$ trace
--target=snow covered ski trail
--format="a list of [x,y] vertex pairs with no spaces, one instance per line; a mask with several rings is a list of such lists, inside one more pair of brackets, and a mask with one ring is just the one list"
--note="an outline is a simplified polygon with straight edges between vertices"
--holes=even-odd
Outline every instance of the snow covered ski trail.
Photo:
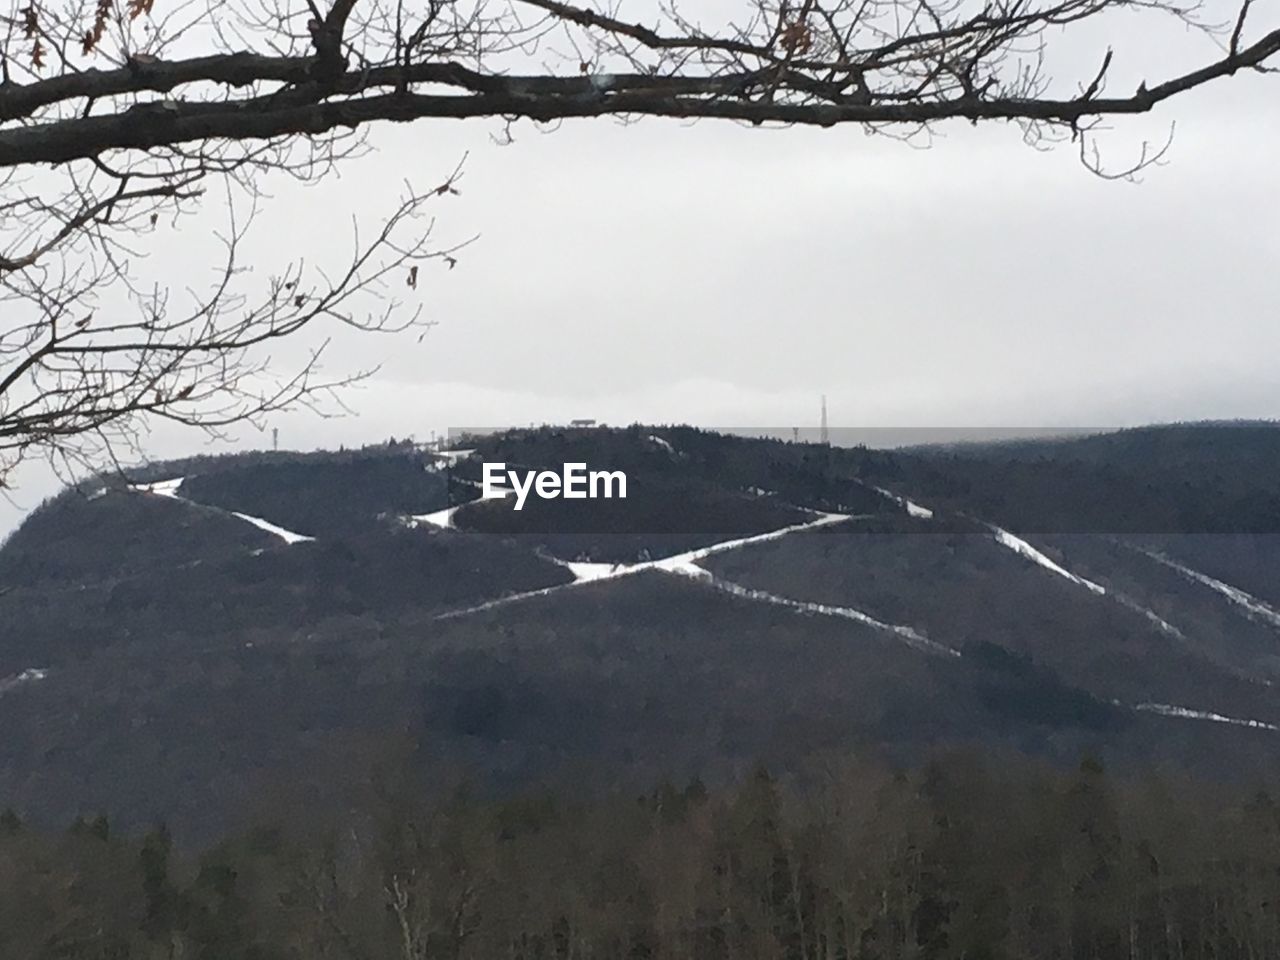
[[142,484],[130,484],[129,489],[134,492],[145,493],[177,501],[226,513],[250,524],[268,533],[278,537],[287,544],[314,541],[314,537],[294,532],[257,517],[201,503],[179,496],[178,491],[186,477],[178,477],[166,480]]

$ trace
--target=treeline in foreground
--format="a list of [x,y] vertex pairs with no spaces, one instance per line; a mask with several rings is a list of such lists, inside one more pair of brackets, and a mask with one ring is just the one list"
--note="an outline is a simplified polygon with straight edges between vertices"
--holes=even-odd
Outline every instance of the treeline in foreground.
[[725,789],[663,785],[647,796],[573,797],[570,791],[482,801],[458,789],[443,803],[417,802],[418,787],[377,780],[365,800],[323,827],[302,811],[277,827],[254,829],[192,859],[177,852],[163,828],[135,837],[117,836],[105,820],[83,820],[56,836],[26,826],[10,813],[0,820],[0,956],[8,958],[172,958],[226,960],[350,958],[354,960],[642,958],[829,960],[896,958],[1134,960],[1257,960],[1280,955],[1280,807],[1266,791],[1191,786],[1152,778],[1118,782],[1092,760],[1065,774],[1029,764],[951,755],[904,774],[872,762],[833,762],[803,785],[777,782],[762,770]]

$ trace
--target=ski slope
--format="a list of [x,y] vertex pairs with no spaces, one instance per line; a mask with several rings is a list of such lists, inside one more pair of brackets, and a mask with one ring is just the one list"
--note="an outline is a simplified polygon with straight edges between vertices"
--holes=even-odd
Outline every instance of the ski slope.
[[777,540],[795,533],[824,527],[852,519],[846,514],[820,513],[814,520],[759,534],[718,542],[704,547],[663,558],[629,564],[565,561],[552,557],[548,558],[569,570],[575,578],[572,582],[513,594],[438,615],[437,619],[453,619],[560,592],[575,587],[624,577],[651,570],[696,580],[735,597],[789,608],[801,613],[855,621],[886,633],[922,652],[960,657],[959,651],[930,639],[908,626],[885,623],[855,608],[801,601],[745,587],[714,575],[699,565],[699,561],[715,555],[755,544]]
[[881,631],[890,633],[908,645],[923,652],[944,655],[957,658],[961,656],[960,651],[932,640],[910,627],[883,622],[857,609],[846,607],[793,600],[764,591],[749,588],[711,575],[710,582],[713,587],[731,595],[754,601],[787,607],[802,613],[853,620]]
[[881,487],[873,486],[872,489],[903,507],[909,516],[921,519],[932,519],[934,515],[933,511],[893,492]]
[[1257,597],[1243,590],[1175,561],[1163,554],[1128,545],[1132,548],[1155,561],[1177,572],[1186,578],[1209,588],[1223,596],[1234,605],[1244,610],[1251,618],[1261,620],[1275,627],[1280,627],[1280,612]]
[[222,512],[235,517],[281,539],[287,544],[314,541],[314,537],[291,531],[258,517],[235,511],[225,510],[179,496],[178,492],[186,477],[178,477],[165,480],[142,484],[133,484],[129,486],[130,491],[148,494]]
[[1236,718],[1216,713],[1157,703],[1140,703],[1131,708],[1139,712],[1145,712],[1175,718],[1201,720],[1249,728],[1280,732],[1280,726],[1257,720]]
[[988,525],[997,543],[1030,560],[1040,566],[1068,580],[1089,590],[1097,595],[1106,595],[1106,589],[1092,581],[1074,574],[1054,561],[1025,540],[997,526]]

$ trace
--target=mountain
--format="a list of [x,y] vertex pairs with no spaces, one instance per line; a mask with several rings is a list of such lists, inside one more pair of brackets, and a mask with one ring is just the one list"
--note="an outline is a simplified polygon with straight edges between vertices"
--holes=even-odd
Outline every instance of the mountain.
[[[125,476],[100,476],[43,504],[0,548],[0,801],[49,823],[101,811],[128,825],[164,818],[179,834],[208,839],[279,803],[341,804],[390,753],[424,769],[477,778],[498,790],[557,780],[582,788],[680,778],[731,779],[760,761],[785,772],[827,752],[869,752],[909,763],[944,745],[971,745],[1072,764],[1088,753],[1129,771],[1161,766],[1205,778],[1266,776],[1280,754],[1280,426],[1252,423],[1171,425],[1067,439],[886,451],[740,438],[680,427],[521,430],[471,438],[447,452],[396,442],[346,452],[241,454],[156,464]],[[480,501],[481,463],[498,461],[514,469],[560,470],[569,461],[627,474],[626,499]]]

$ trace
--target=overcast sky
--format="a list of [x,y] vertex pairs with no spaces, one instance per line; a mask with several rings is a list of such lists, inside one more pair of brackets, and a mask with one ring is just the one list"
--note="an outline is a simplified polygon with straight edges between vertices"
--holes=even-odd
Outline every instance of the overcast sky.
[[[1276,324],[1280,131],[1277,78],[1242,75],[1173,101],[1151,117],[1118,122],[1103,143],[1116,166],[1131,160],[1143,138],[1162,139],[1175,119],[1178,131],[1166,165],[1147,171],[1140,184],[1101,181],[1082,168],[1070,144],[1044,154],[1024,146],[1016,126],[945,126],[927,150],[853,130],[766,130],[710,123],[578,121],[547,134],[521,123],[512,146],[494,144],[499,123],[446,121],[372,130],[376,153],[345,168],[342,179],[311,190],[280,183],[258,224],[252,256],[263,272],[287,250],[337,264],[350,244],[352,215],[374,224],[405,181],[432,186],[468,153],[460,196],[438,206],[437,236],[443,244],[478,234],[453,271],[426,270],[417,292],[436,325],[426,337],[340,339],[333,369],[382,363],[382,373],[346,397],[355,414],[342,420],[280,417],[281,446],[305,449],[373,441],[467,424],[527,423],[587,416],[611,422],[689,422],[706,426],[816,425],[824,392],[832,424],[847,426],[1093,426],[1204,418],[1280,416],[1280,324]],[[205,221],[187,220],[152,265],[171,276],[204,277],[201,242],[217,222],[216,204]],[[24,469],[12,504],[0,507],[0,532],[54,488],[43,470]],[[161,431],[148,450],[156,458],[205,449],[199,437]],[[269,445],[270,439],[246,427],[235,440],[241,447]],[[1166,69],[1182,66],[1183,44]]]

